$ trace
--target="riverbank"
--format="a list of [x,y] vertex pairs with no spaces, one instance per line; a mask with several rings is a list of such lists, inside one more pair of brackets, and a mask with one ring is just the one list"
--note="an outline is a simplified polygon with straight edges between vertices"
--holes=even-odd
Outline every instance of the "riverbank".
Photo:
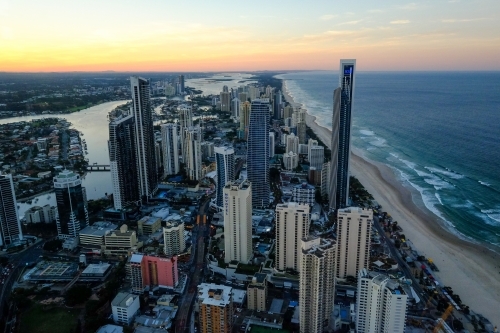
[[[471,243],[461,239],[444,228],[438,218],[431,212],[416,205],[413,200],[411,191],[401,184],[392,170],[388,166],[365,159],[360,152],[354,149],[351,153],[351,172],[373,196],[376,201],[384,208],[403,229],[406,236],[418,250],[421,254],[433,259],[440,270],[436,275],[443,284],[452,287],[454,291],[471,310],[488,318],[493,324],[498,326],[500,322],[498,311],[500,307],[500,255],[480,245]],[[331,130],[324,128],[317,123],[315,117],[307,113],[306,120],[307,124],[328,147],[331,143]],[[285,98],[291,105],[298,106],[289,95],[284,81],[283,91]]]

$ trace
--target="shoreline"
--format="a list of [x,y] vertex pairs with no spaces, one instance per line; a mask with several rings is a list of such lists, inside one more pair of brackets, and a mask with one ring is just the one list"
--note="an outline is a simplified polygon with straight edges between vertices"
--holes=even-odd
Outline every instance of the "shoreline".
[[[464,304],[469,306],[471,311],[478,313],[489,319],[494,326],[499,326],[498,311],[500,304],[500,255],[484,245],[475,243],[462,239],[447,229],[439,218],[425,208],[418,206],[413,200],[412,192],[400,182],[392,169],[384,164],[372,161],[362,156],[359,150],[353,148],[351,152],[351,172],[382,207],[382,211],[387,211],[401,227],[407,238],[420,253],[428,258],[432,258],[440,270],[436,275],[445,286],[451,286],[456,294],[460,295]],[[311,115],[306,109],[306,124],[329,148],[330,144],[331,130],[321,126],[316,121],[316,117]],[[291,96],[286,86],[286,80],[282,80],[285,100],[295,107],[302,107],[301,103],[296,103]]]

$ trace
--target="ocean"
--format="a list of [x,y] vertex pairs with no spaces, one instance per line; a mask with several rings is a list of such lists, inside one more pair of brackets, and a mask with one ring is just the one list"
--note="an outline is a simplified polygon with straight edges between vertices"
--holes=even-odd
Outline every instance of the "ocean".
[[[353,114],[352,143],[366,158],[386,164],[394,170],[396,175],[402,183],[413,188],[417,195],[414,199],[416,204],[422,204],[446,223],[450,230],[470,240],[500,246],[500,173],[498,169],[500,162],[500,72],[361,72],[356,74]],[[303,104],[310,114],[316,116],[319,124],[331,128],[333,91],[338,85],[338,72],[304,72],[284,74],[278,77],[286,80],[287,89],[296,102]]]

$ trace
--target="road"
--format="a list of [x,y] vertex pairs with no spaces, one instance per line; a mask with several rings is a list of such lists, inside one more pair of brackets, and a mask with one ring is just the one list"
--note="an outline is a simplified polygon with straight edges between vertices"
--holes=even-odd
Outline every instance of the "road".
[[190,333],[190,320],[193,304],[196,297],[197,287],[201,282],[202,274],[204,268],[205,252],[205,239],[208,229],[203,218],[210,202],[210,198],[207,198],[200,207],[199,214],[199,223],[193,232],[193,239],[197,239],[196,248],[193,243],[193,249],[194,253],[192,253],[193,261],[195,264],[190,281],[187,292],[182,299],[182,303],[177,315],[175,326],[175,333]]

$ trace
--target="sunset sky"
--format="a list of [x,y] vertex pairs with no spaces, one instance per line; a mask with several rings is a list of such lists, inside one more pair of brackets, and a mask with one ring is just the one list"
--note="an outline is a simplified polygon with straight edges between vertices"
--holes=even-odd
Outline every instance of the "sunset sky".
[[398,1],[339,1],[335,0],[283,1],[279,0],[227,1],[220,0],[188,1],[152,0],[135,1],[119,0],[82,0],[78,1],[58,0],[0,0],[0,71],[214,71],[312,69],[337,69],[340,58],[356,58],[359,70],[500,70],[500,0],[439,0],[410,2]]

